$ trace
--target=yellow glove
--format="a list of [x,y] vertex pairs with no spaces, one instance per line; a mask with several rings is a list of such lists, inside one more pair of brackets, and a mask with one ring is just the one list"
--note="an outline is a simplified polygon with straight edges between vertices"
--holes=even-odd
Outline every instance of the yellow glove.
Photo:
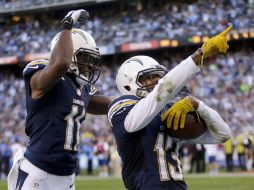
[[172,105],[172,107],[165,112],[162,116],[161,121],[164,122],[167,118],[167,128],[170,128],[173,120],[174,131],[175,130],[177,130],[179,125],[179,120],[180,122],[180,128],[183,129],[185,124],[186,114],[189,112],[194,110],[193,106],[188,96],[183,99],[179,101]]
[[206,42],[202,45],[202,49],[203,55],[201,61],[201,67],[203,64],[203,60],[210,56],[215,54],[219,52],[224,53],[226,53],[228,48],[229,48],[228,43],[227,45],[227,40],[226,35],[232,30],[232,26],[229,26],[228,28],[219,34],[213,37]]

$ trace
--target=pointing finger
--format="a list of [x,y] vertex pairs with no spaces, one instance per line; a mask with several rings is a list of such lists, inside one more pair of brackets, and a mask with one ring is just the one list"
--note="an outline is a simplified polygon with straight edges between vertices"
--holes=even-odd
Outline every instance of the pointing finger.
[[232,30],[232,26],[229,26],[227,29],[220,33],[220,35],[225,36]]

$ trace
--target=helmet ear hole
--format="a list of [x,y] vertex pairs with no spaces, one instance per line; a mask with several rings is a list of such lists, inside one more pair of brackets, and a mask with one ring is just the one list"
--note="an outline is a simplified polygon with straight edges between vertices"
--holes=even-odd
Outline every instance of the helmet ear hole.
[[124,86],[124,88],[128,91],[132,90],[131,89],[130,86]]

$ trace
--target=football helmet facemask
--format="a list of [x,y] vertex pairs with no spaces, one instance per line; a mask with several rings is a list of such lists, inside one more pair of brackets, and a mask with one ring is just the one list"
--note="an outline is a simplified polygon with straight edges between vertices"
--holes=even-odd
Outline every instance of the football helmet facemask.
[[[116,84],[119,91],[121,95],[134,95],[139,97],[142,98],[146,97],[153,89],[158,82],[158,80],[152,80],[155,78],[162,78],[167,72],[166,68],[158,63],[157,61],[152,58],[148,56],[134,56],[123,63],[119,69],[116,78]],[[146,83],[140,82],[148,79],[153,82]]]
[[[73,51],[72,62],[68,70],[68,72],[75,74],[77,83],[82,86],[86,85],[88,83],[94,84],[96,82],[100,75],[101,70],[99,67],[100,54],[95,42],[92,36],[87,32],[83,30],[79,29],[72,29],[71,31],[72,35],[73,47]],[[53,49],[58,39],[60,34],[58,33],[53,39],[51,43],[51,52]]]

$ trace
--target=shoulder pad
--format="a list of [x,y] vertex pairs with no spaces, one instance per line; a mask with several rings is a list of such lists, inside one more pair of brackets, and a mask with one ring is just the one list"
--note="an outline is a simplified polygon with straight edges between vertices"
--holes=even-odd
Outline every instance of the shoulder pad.
[[48,64],[49,62],[49,60],[39,59],[40,60],[36,60],[31,62],[27,64],[24,70],[26,70],[28,68],[36,68],[37,64],[39,66],[40,65],[44,65],[44,66]]
[[33,61],[26,65],[26,66],[23,71],[23,74],[25,77],[30,76],[36,71],[44,68],[49,62],[49,60],[47,60],[39,59],[41,60],[37,60]]
[[111,118],[112,118],[114,114],[118,113],[121,109],[131,106],[135,105],[140,100],[134,96],[136,98],[132,98],[127,96],[123,96],[121,97],[120,97],[116,99],[110,104],[108,114],[108,119],[111,120]]
[[131,100],[135,100],[139,101],[141,99],[139,97],[132,95],[122,95],[124,96],[117,97],[113,97],[113,100],[109,106],[110,107],[117,102],[124,100],[128,100],[127,99]]

